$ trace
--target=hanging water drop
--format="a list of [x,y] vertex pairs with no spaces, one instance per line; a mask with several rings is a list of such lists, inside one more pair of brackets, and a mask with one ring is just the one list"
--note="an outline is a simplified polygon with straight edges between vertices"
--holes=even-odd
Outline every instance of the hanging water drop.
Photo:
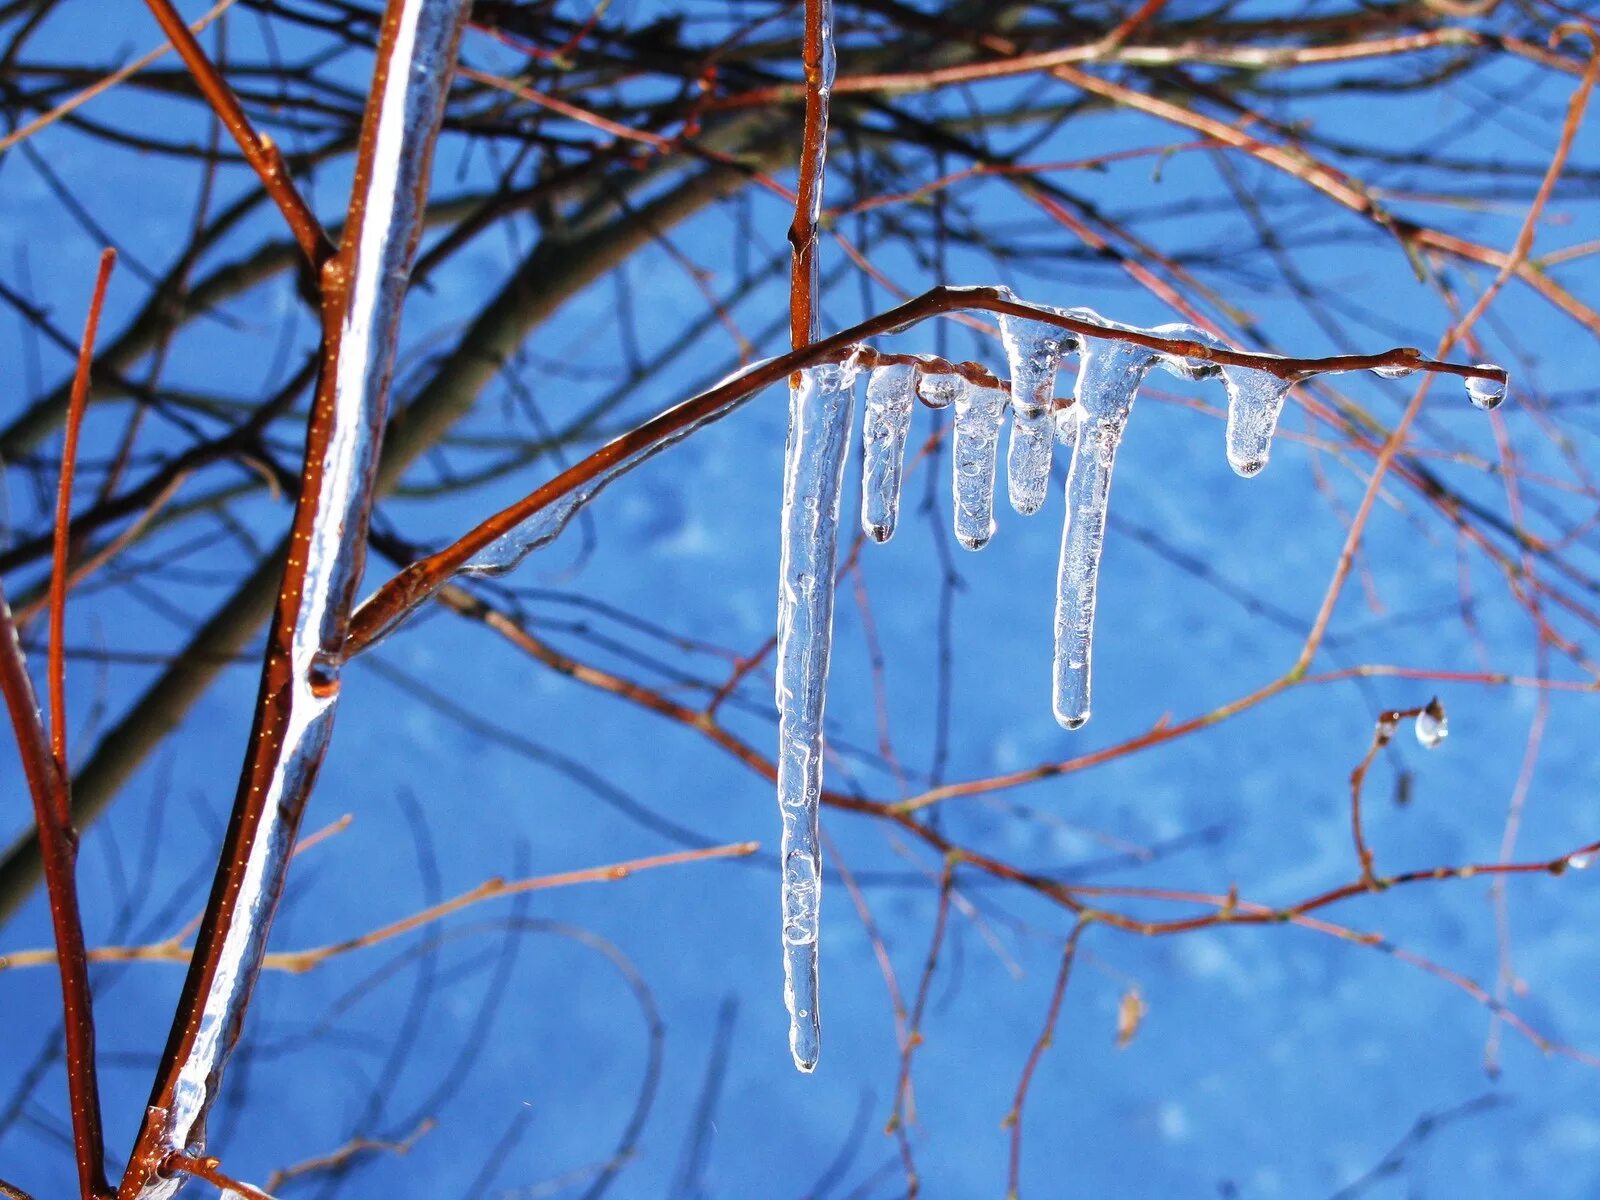
[[1567,867],[1576,870],[1585,870],[1592,866],[1595,860],[1595,855],[1591,852],[1585,852],[1572,853],[1565,861]]
[[1435,696],[1416,718],[1414,726],[1416,738],[1422,747],[1429,750],[1437,748],[1448,735],[1448,721],[1443,705]]
[[1046,499],[1053,454],[1052,419],[1051,415],[1056,374],[1061,359],[1076,348],[1077,339],[1070,331],[1043,321],[1001,313],[1000,322],[1010,375],[1012,422],[1007,462],[1009,499],[1013,509],[1023,516],[1037,512]]
[[955,401],[966,381],[960,376],[952,372],[918,371],[917,390],[924,403],[933,408],[945,408]]
[[[1503,379],[1487,379],[1476,377],[1468,377],[1465,382],[1466,390],[1470,401],[1477,407],[1484,410],[1491,410],[1498,407],[1505,399],[1508,383]],[[1476,364],[1480,369],[1500,370],[1492,364]]]
[[913,412],[916,384],[916,370],[912,364],[893,364],[873,369],[867,383],[863,431],[862,526],[867,535],[877,542],[886,542],[894,533],[897,521],[905,447]]
[[965,549],[977,551],[987,544],[994,532],[993,505],[999,433],[1008,397],[1003,390],[964,381],[955,401],[954,444],[952,456],[954,519],[955,536]]
[[785,459],[776,660],[779,745],[777,788],[782,824],[780,858],[784,865],[782,891],[785,997],[790,1016],[790,1045],[796,1065],[805,1072],[815,1068],[820,1048],[818,1012],[818,920],[821,882],[818,813],[823,777],[823,718],[831,642],[839,508],[853,400],[853,369],[825,365],[802,372],[800,386],[791,390],[790,421]]

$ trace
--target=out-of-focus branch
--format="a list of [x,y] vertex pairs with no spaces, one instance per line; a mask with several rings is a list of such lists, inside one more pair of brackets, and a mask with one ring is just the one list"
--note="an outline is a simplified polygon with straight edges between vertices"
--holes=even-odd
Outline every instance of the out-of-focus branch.
[[194,78],[205,99],[233,137],[283,215],[308,262],[319,269],[335,250],[323,228],[290,178],[280,150],[273,139],[256,131],[239,101],[169,0],[146,0],[152,12]]

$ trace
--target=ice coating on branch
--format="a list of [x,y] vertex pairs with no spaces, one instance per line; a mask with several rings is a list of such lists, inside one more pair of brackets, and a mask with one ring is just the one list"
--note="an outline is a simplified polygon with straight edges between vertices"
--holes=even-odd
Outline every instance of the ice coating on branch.
[[[722,406],[683,426],[671,435],[649,444],[637,451],[617,453],[608,466],[583,485],[561,491],[557,498],[518,521],[475,553],[460,566],[459,573],[492,577],[508,573],[535,551],[554,542],[562,533],[576,513],[619,477],[738,407],[741,397],[735,394]],[[764,358],[747,365],[718,381],[709,391],[723,387],[764,368],[772,359]],[[621,447],[625,439],[616,439],[608,448]]]
[[1000,325],[1008,362],[1011,387],[1012,424],[1007,462],[1008,492],[1011,505],[1021,515],[1032,515],[1042,506],[1047,495],[1055,432],[1051,412],[1057,371],[1062,358],[1077,348],[1077,337],[1069,330],[1038,320],[1001,313]]
[[818,922],[821,878],[818,815],[823,776],[823,717],[831,641],[840,497],[851,425],[854,369],[823,365],[803,372],[800,386],[791,390],[789,430],[785,459],[776,660],[779,737],[777,788],[782,824],[781,850],[785,998],[790,1017],[790,1046],[796,1065],[805,1072],[814,1069],[821,1049],[818,1004]]
[[915,402],[916,370],[912,364],[893,364],[876,368],[870,373],[867,386],[863,427],[862,524],[867,535],[879,543],[888,541],[896,529],[905,447]]
[[[1097,582],[1115,456],[1141,381],[1158,359],[1157,352],[1132,343],[1087,337],[1082,340],[1075,395],[1078,418],[1077,436],[1066,488],[1066,512],[1059,565],[1055,617],[1053,710],[1058,722],[1068,729],[1079,729],[1089,718],[1091,694],[1090,677]],[[1150,331],[1160,336],[1185,336],[1164,327]],[[1092,317],[1097,323],[1117,327],[1097,316]]]
[[[955,402],[953,465],[954,534],[965,549],[977,551],[987,544],[994,532],[993,508],[999,434],[1007,402],[1004,390],[963,381]],[[1051,442],[1047,431],[1046,444]]]
[[1270,457],[1271,445],[1286,395],[1295,380],[1282,378],[1259,368],[1230,365],[1221,368],[1228,399],[1228,411],[1226,437],[1228,461],[1233,470],[1242,477],[1255,476],[1265,467]]

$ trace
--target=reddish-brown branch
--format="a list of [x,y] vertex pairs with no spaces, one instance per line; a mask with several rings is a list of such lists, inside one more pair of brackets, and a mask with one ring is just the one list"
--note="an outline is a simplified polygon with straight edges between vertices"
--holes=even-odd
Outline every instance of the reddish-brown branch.
[[804,77],[804,118],[793,219],[788,234],[792,254],[790,298],[791,348],[797,350],[818,339],[819,331],[816,291],[818,282],[818,222],[821,210],[826,166],[831,75],[833,71],[831,0],[805,0],[802,58]]
[[1020,1181],[1023,1109],[1034,1074],[1044,1054],[1053,1043],[1055,1030],[1075,959],[1079,939],[1088,923],[1080,918],[1067,938],[1047,1009],[1044,1025],[1027,1058],[1020,1076],[1012,1107],[1002,1122],[1003,1127],[1009,1129],[1009,1155],[1007,1200],[1017,1200],[1020,1196]]
[[[49,592],[48,677],[49,681],[51,749],[62,777],[70,776],[67,752],[67,725],[65,695],[64,635],[66,598],[69,585],[70,513],[79,437],[87,400],[95,341],[109,279],[116,260],[116,251],[108,248],[102,252],[70,392],[58,486],[53,544],[53,561]],[[59,822],[70,822],[70,813],[66,810],[56,815]]]
[[922,1024],[945,936],[953,891],[955,869],[960,859],[959,854],[947,854],[938,882],[938,898],[930,944],[924,960],[901,1051],[894,1105],[886,1129],[897,1137],[906,1180],[908,1200],[912,1200],[920,1194],[920,1179],[916,1169],[911,1147],[909,1126],[915,1121],[912,1078],[912,1064],[915,1051],[923,1041]]
[[33,804],[41,850],[61,987],[68,1087],[81,1200],[97,1200],[110,1194],[104,1175],[102,1125],[94,1047],[95,1037],[87,959],[75,880],[77,837],[71,825],[67,779],[52,753],[10,609],[0,587],[0,689],[8,709]]

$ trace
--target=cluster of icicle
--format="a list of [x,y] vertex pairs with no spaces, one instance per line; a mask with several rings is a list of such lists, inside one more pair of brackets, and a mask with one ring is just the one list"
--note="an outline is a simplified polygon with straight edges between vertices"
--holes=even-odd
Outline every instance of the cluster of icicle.
[[[1092,643],[1098,570],[1115,458],[1138,390],[1146,374],[1156,366],[1185,379],[1221,378],[1228,400],[1226,445],[1229,463],[1239,476],[1254,476],[1265,466],[1287,390],[1310,373],[1287,379],[1262,369],[1171,355],[1112,337],[1082,336],[1047,322],[1004,314],[1000,319],[1010,375],[1010,392],[925,363],[897,362],[870,370],[865,401],[861,518],[867,536],[884,543],[895,531],[906,445],[915,401],[955,411],[952,448],[954,532],[963,547],[978,551],[991,539],[999,439],[1008,408],[1011,414],[1006,484],[1011,506],[1022,516],[1035,514],[1045,502],[1057,442],[1071,451],[1054,618],[1053,709],[1064,728],[1079,729],[1089,718]],[[785,466],[777,638],[776,698],[780,719],[777,791],[783,824],[781,849],[785,996],[790,1016],[790,1049],[800,1070],[813,1070],[819,1056],[818,949],[821,867],[817,825],[823,773],[823,714],[829,660],[840,509],[858,369],[849,362],[806,369],[792,391]],[[1182,323],[1136,331],[1081,308],[1053,310],[1093,325],[1226,348],[1212,333]],[[1058,367],[1073,352],[1080,356],[1072,404],[1058,405],[1053,394]],[[1480,408],[1495,408],[1504,397],[1505,384],[1476,378],[1467,380],[1468,397]],[[1388,378],[1411,373],[1411,367],[1378,368]]]

